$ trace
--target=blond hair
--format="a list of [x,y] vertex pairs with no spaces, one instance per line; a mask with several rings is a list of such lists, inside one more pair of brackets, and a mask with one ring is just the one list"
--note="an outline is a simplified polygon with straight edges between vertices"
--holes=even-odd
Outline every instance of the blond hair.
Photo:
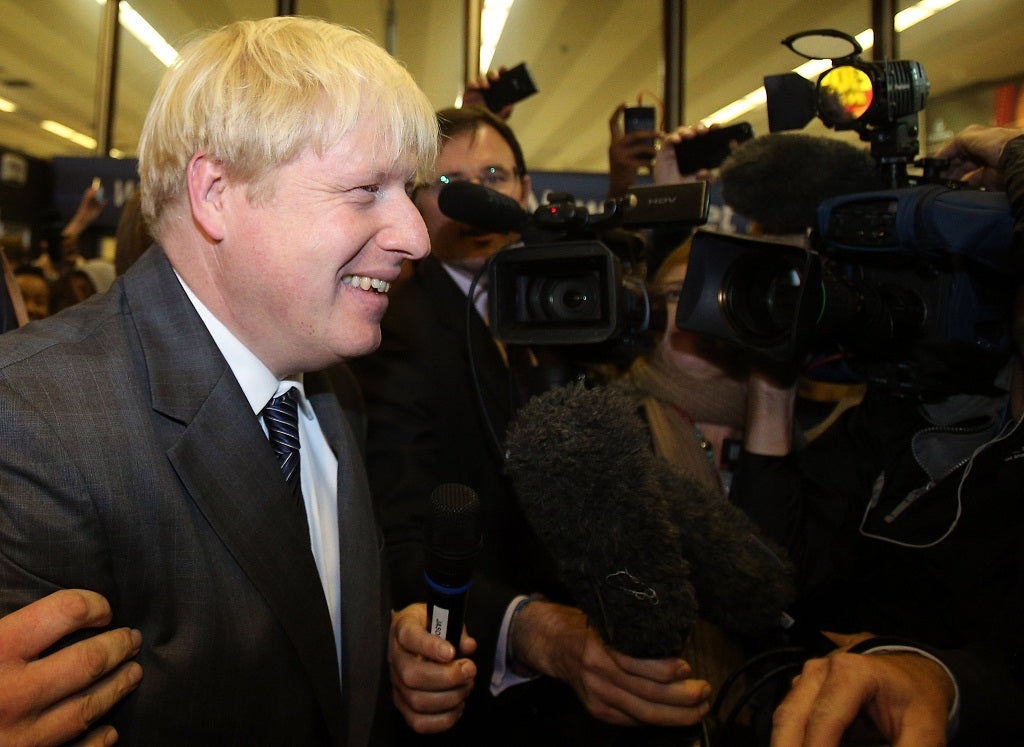
[[179,61],[167,71],[152,102],[139,141],[139,166],[143,216],[159,238],[169,205],[185,198],[187,164],[197,152],[221,162],[232,176],[249,185],[249,198],[255,202],[268,196],[272,187],[267,177],[308,150],[322,156],[354,127],[362,114],[373,114],[379,121],[374,142],[367,147],[391,162],[412,154],[420,173],[431,171],[437,148],[437,125],[432,106],[407,71],[382,48],[359,32],[318,19],[289,16],[235,22],[194,40],[182,50]]

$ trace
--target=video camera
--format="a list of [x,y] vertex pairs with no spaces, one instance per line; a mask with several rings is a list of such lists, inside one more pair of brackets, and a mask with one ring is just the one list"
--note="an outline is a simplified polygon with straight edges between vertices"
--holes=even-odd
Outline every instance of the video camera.
[[709,198],[706,182],[630,188],[624,197],[604,202],[602,213],[592,214],[567,193],[554,193],[532,213],[523,210],[515,200],[468,181],[445,186],[437,197],[441,211],[451,218],[483,229],[521,233],[522,243],[502,248],[491,260],[487,269],[490,327],[496,337],[507,344],[538,345],[635,345],[646,337],[664,330],[667,323],[664,299],[648,291],[644,281],[647,240],[639,229],[669,225],[699,225],[707,221]]
[[783,42],[795,51],[822,50],[837,39],[853,46],[813,83],[787,75],[765,78],[771,130],[804,126],[816,113],[829,128],[857,130],[871,145],[871,152],[890,189],[829,198],[820,204],[811,249],[701,231],[696,234],[675,321],[679,328],[714,337],[785,365],[802,363],[811,376],[866,383],[910,396],[932,398],[964,391],[985,391],[1009,353],[1008,310],[1014,287],[1010,256],[1014,225],[1005,196],[938,180],[941,163],[926,163],[922,177],[910,177],[906,168],[918,151],[916,118],[927,98],[928,84],[920,63],[907,61],[868,63],[856,59],[861,49],[853,38],[832,30],[799,33]]

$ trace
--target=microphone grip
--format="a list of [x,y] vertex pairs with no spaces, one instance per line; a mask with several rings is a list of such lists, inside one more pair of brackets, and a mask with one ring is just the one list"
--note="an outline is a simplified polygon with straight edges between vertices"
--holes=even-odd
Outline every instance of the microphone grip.
[[469,582],[462,586],[458,587],[447,586],[436,582],[426,575],[426,579],[428,587],[427,602],[427,611],[428,619],[427,628],[429,632],[448,641],[458,650],[464,619],[466,596],[470,586]]
[[458,650],[463,626],[466,596],[470,586],[475,562],[480,550],[482,539],[482,514],[478,496],[470,487],[454,483],[447,483],[436,487],[430,498],[430,509],[425,528],[425,555],[424,574],[427,590],[428,632],[448,640]]

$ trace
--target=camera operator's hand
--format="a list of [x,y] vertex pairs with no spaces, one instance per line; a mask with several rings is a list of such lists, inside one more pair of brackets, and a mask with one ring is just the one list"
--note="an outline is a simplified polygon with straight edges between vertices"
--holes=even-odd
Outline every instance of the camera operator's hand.
[[1024,134],[1024,129],[970,125],[958,134],[948,143],[936,153],[936,158],[947,159],[949,164],[944,176],[965,181],[973,186],[991,189],[1000,189],[1004,187],[1003,175],[999,163],[1005,145],[1011,140]]
[[627,104],[622,103],[615,109],[609,121],[610,139],[608,151],[609,155],[609,180],[608,199],[620,198],[626,193],[627,189],[635,184],[638,172],[642,168],[650,168],[657,152],[649,143],[660,136],[656,131],[637,131],[625,133],[622,122]]
[[710,127],[703,125],[686,125],[678,127],[674,132],[663,135],[660,141],[660,146],[652,168],[653,181],[657,184],[674,184],[699,181],[708,181],[711,177],[711,172],[705,168],[693,173],[683,174],[679,171],[674,145],[682,140],[691,139],[718,127],[716,123]]
[[689,665],[680,658],[637,659],[612,650],[589,624],[583,612],[577,609],[544,601],[535,601],[527,605],[517,617],[513,633],[513,647],[518,662],[537,672],[563,680],[572,686],[582,703],[594,717],[611,724],[630,726],[646,724],[666,726],[685,726],[698,723],[710,709],[710,683],[692,677]]
[[[487,74],[479,76],[476,80],[467,83],[462,100],[462,106],[473,106],[488,109],[483,92],[491,87],[507,69],[504,65],[495,70],[489,70]],[[508,120],[514,109],[514,104],[508,104],[493,114],[504,120]]]
[[953,683],[943,667],[925,656],[911,652],[850,654],[846,650],[866,637],[862,635],[847,637],[826,634],[841,646],[827,656],[808,660],[789,693],[775,713],[771,744],[788,747],[795,745],[838,746],[861,712],[866,714],[888,744],[898,747],[906,746],[945,745],[948,715],[954,699]]
[[744,432],[744,449],[750,453],[766,456],[787,456],[792,449],[794,410],[796,395],[796,375],[789,371],[770,370],[765,366],[752,368],[748,379],[747,398],[747,417]]

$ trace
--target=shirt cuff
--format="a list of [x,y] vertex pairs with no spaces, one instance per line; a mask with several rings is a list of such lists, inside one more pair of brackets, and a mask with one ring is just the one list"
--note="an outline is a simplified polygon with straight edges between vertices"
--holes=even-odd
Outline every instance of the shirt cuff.
[[509,634],[512,621],[516,614],[527,603],[537,597],[524,595],[519,595],[510,602],[506,610],[499,632],[495,654],[493,670],[489,688],[492,695],[496,696],[508,688],[536,679],[536,674],[513,671],[508,655],[509,641]]

